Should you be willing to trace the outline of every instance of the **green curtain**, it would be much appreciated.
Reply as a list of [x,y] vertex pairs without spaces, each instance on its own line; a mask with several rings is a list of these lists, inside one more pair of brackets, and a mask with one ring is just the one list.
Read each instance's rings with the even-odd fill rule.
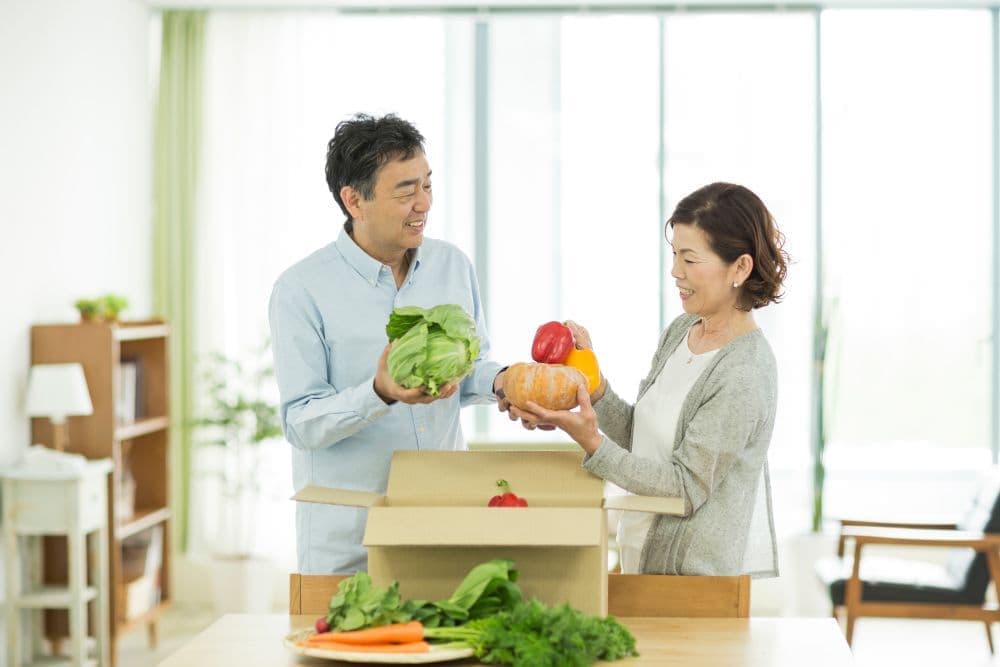
[[202,11],[165,11],[162,16],[162,40],[158,98],[155,109],[153,185],[153,273],[154,307],[171,325],[169,366],[171,419],[171,482],[174,544],[181,553],[187,550],[192,441],[191,437],[193,360],[192,347],[194,233],[202,111],[202,88],[206,13]]

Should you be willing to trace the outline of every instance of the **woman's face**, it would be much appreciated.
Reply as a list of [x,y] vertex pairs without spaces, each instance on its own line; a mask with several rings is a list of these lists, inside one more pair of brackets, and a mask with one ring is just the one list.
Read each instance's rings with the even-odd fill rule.
[[675,224],[672,229],[673,264],[671,274],[675,280],[685,312],[706,318],[710,318],[735,307],[738,290],[732,287],[736,273],[735,266],[727,264],[711,250],[707,236],[701,228],[693,224]]

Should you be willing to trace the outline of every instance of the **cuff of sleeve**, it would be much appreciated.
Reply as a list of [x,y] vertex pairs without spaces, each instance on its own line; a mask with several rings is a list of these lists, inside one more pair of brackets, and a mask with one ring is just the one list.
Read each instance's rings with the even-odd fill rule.
[[493,379],[491,383],[491,388],[493,391],[494,395],[501,399],[505,397],[503,391],[502,386],[499,390],[495,390],[496,378],[498,376],[509,368],[509,366],[503,366],[493,375]]
[[374,385],[374,375],[368,383],[368,391],[365,393],[363,401],[359,411],[363,419],[367,421],[372,421],[388,412],[392,404],[397,403],[394,401],[389,405],[375,392]]
[[471,386],[473,394],[484,397],[491,398],[495,397],[493,390],[493,385],[497,374],[500,372],[501,368],[499,364],[495,362],[482,362],[479,368],[476,369],[470,378],[472,381]]
[[594,472],[605,468],[610,465],[615,454],[620,448],[605,435],[600,445],[594,453],[585,455],[582,466],[589,471]]

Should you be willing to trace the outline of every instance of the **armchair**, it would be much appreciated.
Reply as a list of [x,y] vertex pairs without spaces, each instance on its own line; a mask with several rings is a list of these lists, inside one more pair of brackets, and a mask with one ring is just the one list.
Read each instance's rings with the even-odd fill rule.
[[[958,524],[931,524],[847,520],[841,520],[837,557],[820,561],[816,567],[818,575],[829,590],[834,616],[845,615],[847,643],[852,642],[855,623],[859,617],[891,617],[978,620],[985,624],[990,651],[994,651],[991,624],[1000,620],[1000,610],[996,603],[986,603],[987,586],[992,585],[1000,598],[1000,470],[994,468],[985,477],[971,507]],[[946,563],[937,564],[898,557],[887,557],[862,554],[869,545],[936,547],[950,549]],[[848,542],[853,544],[850,554],[844,555]]]

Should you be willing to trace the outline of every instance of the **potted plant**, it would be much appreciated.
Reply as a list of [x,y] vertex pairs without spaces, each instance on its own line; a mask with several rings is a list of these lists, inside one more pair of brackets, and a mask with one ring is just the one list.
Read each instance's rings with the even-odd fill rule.
[[267,400],[267,391],[273,379],[273,369],[264,361],[266,346],[249,364],[216,352],[208,356],[202,366],[203,400],[202,416],[192,423],[199,434],[197,441],[200,450],[207,450],[212,456],[202,457],[201,475],[212,477],[216,513],[214,527],[210,530],[216,605],[220,611],[269,611],[271,589],[270,566],[255,555],[257,507],[261,490],[261,446],[282,434],[276,403]]
[[85,299],[81,298],[74,302],[74,307],[78,310],[82,322],[89,323],[100,321],[102,313],[102,305],[99,299]]
[[120,314],[128,305],[128,300],[123,296],[112,294],[106,294],[99,301],[103,317],[106,321],[113,322],[117,322]]

